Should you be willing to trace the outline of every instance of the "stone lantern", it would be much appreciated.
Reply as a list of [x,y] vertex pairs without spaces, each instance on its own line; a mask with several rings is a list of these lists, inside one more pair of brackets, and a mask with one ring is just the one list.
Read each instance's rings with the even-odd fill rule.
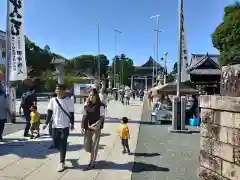
[[112,86],[112,78],[109,74],[107,78],[108,80],[108,88],[110,88],[111,90]]
[[64,77],[63,79],[64,71],[64,67],[67,63],[66,59],[62,58],[54,57],[51,63],[52,64],[55,66],[56,70],[57,77],[58,83],[59,84],[63,84],[64,82]]

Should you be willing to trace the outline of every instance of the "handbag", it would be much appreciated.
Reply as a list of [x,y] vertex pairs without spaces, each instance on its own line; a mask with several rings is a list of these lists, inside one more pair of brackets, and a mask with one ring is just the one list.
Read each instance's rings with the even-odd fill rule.
[[102,120],[101,119],[99,120],[95,123],[91,125],[88,124],[88,128],[91,130],[96,131],[100,129],[102,124]]
[[62,106],[58,100],[59,99],[55,98],[56,101],[61,110],[63,111],[66,116],[67,114],[67,116],[70,120],[71,118],[68,112],[66,112],[66,111]]

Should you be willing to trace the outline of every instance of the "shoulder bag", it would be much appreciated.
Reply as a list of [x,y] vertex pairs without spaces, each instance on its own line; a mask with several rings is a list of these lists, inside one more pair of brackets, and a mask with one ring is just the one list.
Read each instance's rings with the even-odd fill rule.
[[58,100],[59,99],[55,98],[56,101],[61,110],[63,111],[66,116],[67,114],[67,116],[70,120],[71,118],[68,112],[66,112],[66,111],[62,106]]

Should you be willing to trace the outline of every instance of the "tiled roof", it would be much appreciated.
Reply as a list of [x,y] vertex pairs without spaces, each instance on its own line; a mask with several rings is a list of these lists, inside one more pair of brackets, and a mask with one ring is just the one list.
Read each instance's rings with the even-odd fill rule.
[[140,66],[143,67],[152,67],[154,63],[154,66],[158,65],[156,66],[162,66],[150,56],[147,62]]
[[0,38],[1,40],[5,40],[5,35],[6,33],[4,31],[0,30]]
[[212,60],[212,62],[217,66],[215,67],[219,68],[219,55],[212,54],[208,54],[209,53],[205,54],[192,54],[190,65],[189,64],[188,71],[191,71],[189,70],[194,69],[198,67],[208,60]]
[[219,69],[194,69],[188,72],[189,74],[204,75],[221,75],[221,70]]

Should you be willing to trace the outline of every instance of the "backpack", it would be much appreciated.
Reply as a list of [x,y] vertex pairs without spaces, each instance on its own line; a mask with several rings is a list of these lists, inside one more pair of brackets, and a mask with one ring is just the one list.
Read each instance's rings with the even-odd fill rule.
[[24,108],[30,108],[33,104],[33,103],[35,100],[34,92],[27,92],[23,94],[21,100],[21,107]]

